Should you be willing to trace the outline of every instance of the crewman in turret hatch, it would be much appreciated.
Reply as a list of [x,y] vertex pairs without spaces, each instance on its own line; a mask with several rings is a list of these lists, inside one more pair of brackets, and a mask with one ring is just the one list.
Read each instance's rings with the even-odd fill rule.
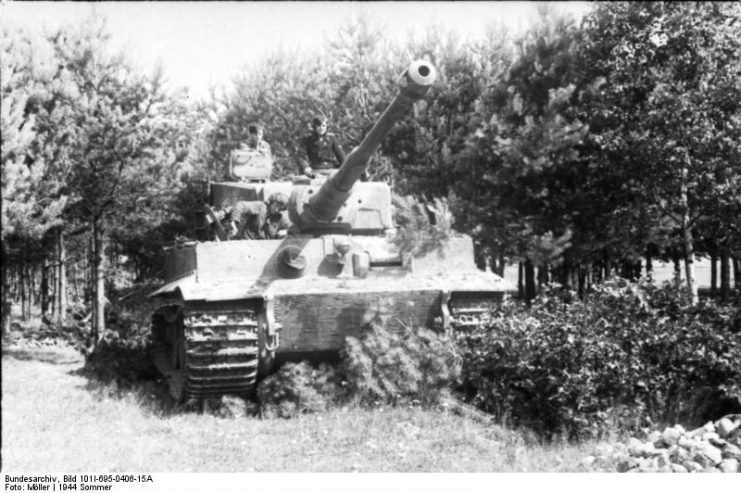
[[228,175],[230,179],[238,181],[244,178],[238,170],[241,167],[247,165],[256,166],[259,162],[261,167],[268,167],[266,173],[268,176],[273,163],[273,159],[270,145],[263,139],[264,129],[260,123],[255,122],[248,125],[248,137],[247,141],[241,144],[239,148],[230,154]]
[[345,155],[341,147],[335,134],[327,132],[328,126],[328,119],[323,115],[317,115],[312,122],[312,133],[302,139],[301,152],[299,156],[299,163],[301,171],[307,176],[312,177],[315,171],[319,171],[323,174],[335,168],[339,168],[345,159]]

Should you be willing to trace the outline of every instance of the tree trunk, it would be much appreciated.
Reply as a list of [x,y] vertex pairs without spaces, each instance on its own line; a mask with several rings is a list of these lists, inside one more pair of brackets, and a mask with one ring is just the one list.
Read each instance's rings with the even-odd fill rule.
[[680,259],[679,255],[675,253],[672,258],[673,263],[674,267],[674,281],[678,286],[681,282],[681,268]]
[[530,303],[531,300],[535,298],[536,294],[535,275],[535,269],[533,264],[528,258],[525,262],[524,271],[525,269],[525,298],[527,303]]
[[525,299],[524,278],[524,263],[519,261],[518,266],[518,294],[521,299]]
[[585,292],[586,288],[587,276],[587,272],[586,267],[581,264],[578,267],[578,295],[580,299],[583,299]]
[[94,253],[95,249],[94,242],[94,236],[92,233],[89,240],[89,248],[86,254],[85,275],[86,282],[85,283],[84,302],[86,306],[90,306],[94,310],[94,285],[95,257]]
[[499,257],[498,255],[498,264],[496,272],[496,274],[500,276],[500,277],[504,277],[504,274],[506,265],[505,263],[506,261],[504,256],[500,255]]
[[545,264],[538,267],[538,272],[537,276],[538,284],[538,291],[541,292],[544,286],[550,282],[549,269],[548,264]]
[[68,286],[66,270],[66,248],[65,244],[64,231],[60,228],[57,234],[57,260],[58,266],[56,279],[57,285],[56,293],[57,297],[57,320],[63,324],[66,320],[68,301],[68,293],[67,295]]
[[722,248],[720,252],[720,275],[721,279],[720,288],[720,296],[722,301],[728,301],[730,294],[730,257],[727,248]]
[[741,258],[733,257],[733,261],[734,281],[736,293],[737,295],[741,295]]
[[98,222],[93,222],[92,232],[93,240],[93,250],[92,254],[93,264],[93,314],[92,329],[93,343],[97,343],[102,336],[105,330],[105,297],[104,274],[105,261],[104,242],[104,235],[101,226]]
[[72,265],[72,281],[74,297],[74,302],[79,304],[80,300],[78,278],[78,265],[76,261]]
[[560,284],[569,291],[572,287],[570,280],[571,276],[571,265],[570,258],[565,254],[561,266]]
[[650,282],[654,281],[653,280],[653,270],[652,257],[652,253],[650,245],[646,248],[646,276]]
[[28,305],[29,305],[28,294],[29,291],[28,286],[28,267],[26,262],[24,258],[23,263],[21,269],[20,280],[21,302],[21,308],[22,320],[28,320],[30,311]]
[[718,260],[717,255],[714,248],[710,254],[710,269],[711,279],[710,294],[711,298],[715,298],[717,295],[717,266]]
[[49,271],[50,267],[48,257],[48,256],[45,252],[44,258],[41,269],[40,297],[41,305],[41,315],[46,314],[49,310]]
[[[29,307],[32,308],[38,306],[38,292],[36,288],[37,270],[37,265],[29,263]],[[29,311],[29,316],[31,313]]]
[[4,260],[7,256],[3,255],[3,262],[2,271],[0,274],[2,281],[2,291],[0,295],[2,299],[2,334],[6,334],[9,332],[11,323],[11,317],[12,303],[10,300],[10,281],[9,276],[10,276],[8,267]]
[[687,185],[688,177],[688,168],[684,165],[682,172],[680,190],[680,205],[682,213],[681,222],[681,226],[684,248],[685,271],[687,287],[687,294],[688,300],[691,305],[697,304],[698,300],[698,292],[696,283],[693,241],[690,220],[690,212],[688,200],[688,189]]

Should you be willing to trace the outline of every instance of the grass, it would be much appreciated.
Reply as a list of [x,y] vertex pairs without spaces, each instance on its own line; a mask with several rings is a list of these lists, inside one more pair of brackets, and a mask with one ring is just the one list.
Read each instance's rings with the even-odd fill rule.
[[147,382],[128,392],[87,378],[80,372],[83,360],[70,348],[4,348],[2,363],[2,435],[3,469],[15,471],[123,472],[128,471],[168,472],[539,472],[586,471],[580,460],[590,454],[597,444],[573,445],[526,445],[520,435],[503,427],[485,424],[447,412],[412,408],[386,408],[371,410],[347,408],[316,415],[305,415],[296,419],[226,418],[203,413],[185,412],[169,405],[162,395],[163,389],[154,382]]

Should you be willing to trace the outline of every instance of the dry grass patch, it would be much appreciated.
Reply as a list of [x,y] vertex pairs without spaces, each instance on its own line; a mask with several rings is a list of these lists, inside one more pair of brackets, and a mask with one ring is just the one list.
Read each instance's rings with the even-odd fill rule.
[[502,427],[484,424],[443,411],[433,411],[410,407],[367,410],[351,407],[291,419],[229,418],[183,411],[168,404],[161,394],[162,388],[152,381],[128,391],[89,380],[80,374],[82,362],[73,351],[59,349],[57,359],[51,360],[48,352],[39,352],[40,361],[33,350],[3,351],[3,466],[8,471],[53,471],[248,472],[253,471],[292,472],[415,472],[580,471],[580,459],[590,453],[590,446],[545,446],[526,444],[519,434]]

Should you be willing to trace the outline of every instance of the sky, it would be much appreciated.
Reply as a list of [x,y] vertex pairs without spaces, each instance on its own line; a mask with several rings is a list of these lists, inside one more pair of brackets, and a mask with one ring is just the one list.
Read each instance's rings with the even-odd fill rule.
[[[306,55],[315,54],[348,18],[361,14],[369,16],[372,22],[384,27],[385,34],[393,41],[400,41],[410,34],[418,36],[430,25],[442,24],[456,30],[464,40],[481,37],[489,25],[500,22],[513,29],[524,29],[535,16],[536,2],[227,2],[28,2],[3,0],[0,4],[0,17],[5,25],[41,32],[69,24],[78,25],[86,22],[94,12],[107,20],[114,48],[124,49],[137,68],[149,72],[160,62],[171,87],[187,87],[192,98],[205,98],[210,87],[227,87],[240,70],[252,66],[262,58],[279,49]],[[588,9],[587,2],[563,2],[559,8],[580,15]]]

